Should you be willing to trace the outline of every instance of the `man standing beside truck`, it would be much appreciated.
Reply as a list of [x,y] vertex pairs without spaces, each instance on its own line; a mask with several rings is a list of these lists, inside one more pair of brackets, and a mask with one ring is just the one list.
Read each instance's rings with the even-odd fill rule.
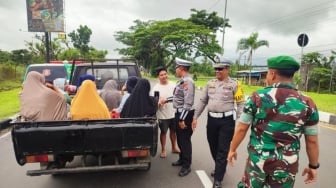
[[[166,149],[166,137],[168,129],[169,128],[170,133],[170,137],[172,149],[172,153],[179,153],[180,151],[177,145],[176,132],[176,125],[174,117],[175,113],[172,103],[166,103],[168,104],[160,103],[159,101],[159,106],[158,110],[156,114],[159,121],[160,134],[161,150],[160,156],[161,158],[165,158],[167,154]],[[158,97],[162,99],[168,97],[172,95],[175,87],[175,84],[171,82],[168,80],[168,76],[167,69],[164,67],[160,67],[156,68],[156,74],[158,78],[159,82],[153,87],[152,91],[152,95],[155,96],[156,91],[159,95]]]
[[181,79],[177,82],[172,99],[174,108],[176,108],[175,119],[177,127],[176,133],[177,135],[177,142],[180,149],[179,159],[175,162],[172,163],[172,166],[183,166],[179,172],[179,176],[183,177],[187,175],[191,172],[192,152],[192,148],[191,137],[193,132],[191,124],[192,124],[192,119],[194,114],[193,105],[194,104],[195,88],[194,82],[189,74],[189,69],[192,63],[193,62],[177,58],[175,59],[176,65],[176,76]]

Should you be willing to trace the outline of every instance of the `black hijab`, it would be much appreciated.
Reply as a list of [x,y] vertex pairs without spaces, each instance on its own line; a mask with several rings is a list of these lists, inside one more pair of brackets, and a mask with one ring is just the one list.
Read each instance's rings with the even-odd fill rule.
[[158,107],[158,102],[154,97],[150,96],[149,97],[150,88],[150,84],[148,80],[146,79],[139,79],[132,93],[125,103],[120,115],[121,118],[125,118],[144,117],[150,117],[155,115]]

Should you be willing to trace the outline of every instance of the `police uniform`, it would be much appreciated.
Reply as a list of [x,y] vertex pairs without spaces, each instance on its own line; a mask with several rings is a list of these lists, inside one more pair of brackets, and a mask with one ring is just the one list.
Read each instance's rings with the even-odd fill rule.
[[[240,85],[237,80],[229,77],[224,80],[213,79],[208,82],[204,93],[196,107],[195,112],[194,119],[197,119],[201,114],[207,105],[208,112],[207,127],[207,137],[212,157],[215,162],[215,171],[211,174],[218,183],[220,184],[223,179],[224,175],[226,171],[227,161],[227,156],[229,149],[231,140],[233,136],[235,127],[235,120],[236,116],[241,114],[243,108],[244,100],[244,96]],[[231,62],[227,60],[218,63],[214,65],[214,68],[223,68],[230,66]]]
[[[174,166],[182,166],[181,170],[179,174],[181,176],[185,176],[190,172],[190,168],[192,157],[192,148],[191,137],[193,132],[191,124],[194,113],[193,106],[194,104],[195,88],[194,82],[188,73],[178,81],[174,90],[173,99],[172,97],[173,106],[176,110],[175,119],[177,127],[176,131],[177,139],[177,143],[180,149],[179,160],[171,164]],[[187,67],[191,66],[191,62],[182,59],[176,58],[176,66],[182,66]],[[185,122],[186,128],[182,129],[179,125],[180,120]]]

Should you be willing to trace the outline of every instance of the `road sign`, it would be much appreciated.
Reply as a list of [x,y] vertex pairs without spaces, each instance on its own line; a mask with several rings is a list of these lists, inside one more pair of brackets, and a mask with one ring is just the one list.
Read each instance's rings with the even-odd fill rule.
[[298,45],[301,47],[305,47],[308,43],[309,39],[307,35],[308,34],[303,33],[299,35],[298,40]]
[[66,39],[66,34],[64,33],[58,33],[58,38],[61,39]]

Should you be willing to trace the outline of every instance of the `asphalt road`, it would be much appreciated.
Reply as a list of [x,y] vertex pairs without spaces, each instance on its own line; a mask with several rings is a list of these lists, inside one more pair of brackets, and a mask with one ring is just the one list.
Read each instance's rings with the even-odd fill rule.
[[[178,176],[179,168],[171,166],[171,163],[178,159],[177,154],[168,153],[168,157],[163,159],[159,157],[160,146],[158,149],[158,154],[152,160],[152,165],[150,171],[115,171],[99,173],[70,174],[58,176],[51,176],[47,175],[32,177],[25,175],[26,171],[40,168],[38,164],[29,164],[24,166],[20,166],[16,163],[13,151],[12,142],[10,134],[5,134],[0,137],[0,187],[27,188],[66,188],[81,187],[85,188],[96,187],[102,188],[107,187],[111,188],[118,187],[168,188],[172,187],[176,188],[191,187],[196,188],[211,187],[212,181],[210,174],[214,167],[214,164],[211,158],[206,137],[206,130],[205,125],[206,119],[205,112],[203,112],[197,128],[192,137],[193,147],[193,157],[192,172],[187,176],[182,178]],[[305,185],[303,181],[304,179],[301,175],[303,168],[308,164],[306,155],[304,141],[301,152],[299,172],[297,176],[295,187],[322,188],[335,186],[336,180],[334,173],[336,166],[336,152],[332,145],[336,143],[336,128],[321,125],[319,138],[320,144],[320,159],[321,167],[318,172],[319,173],[318,182],[313,184]],[[238,150],[238,159],[235,163],[234,167],[228,167],[223,183],[223,188],[231,188],[236,187],[237,182],[239,181],[243,172],[246,155],[246,144],[248,139],[247,137]],[[170,145],[167,141],[168,151],[170,151]],[[199,90],[196,96],[197,100],[200,94]]]

